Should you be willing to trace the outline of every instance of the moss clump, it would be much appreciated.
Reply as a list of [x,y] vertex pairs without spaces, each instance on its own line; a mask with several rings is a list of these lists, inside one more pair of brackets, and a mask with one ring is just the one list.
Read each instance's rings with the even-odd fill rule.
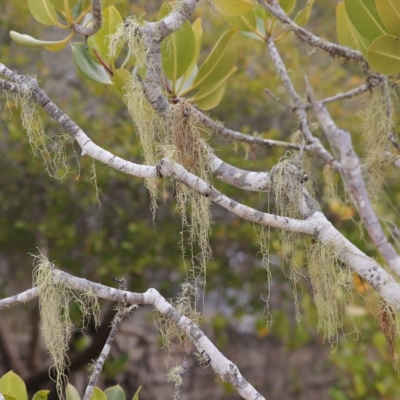
[[119,24],[116,31],[110,38],[108,52],[108,56],[113,59],[117,57],[123,45],[126,44],[129,52],[129,58],[132,59],[137,66],[142,67],[146,66],[146,49],[139,34],[139,30],[141,25],[135,16],[129,16],[124,22]]

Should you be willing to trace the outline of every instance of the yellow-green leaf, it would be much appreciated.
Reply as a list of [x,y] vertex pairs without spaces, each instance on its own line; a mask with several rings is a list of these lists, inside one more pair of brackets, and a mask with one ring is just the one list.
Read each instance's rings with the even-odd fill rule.
[[10,31],[10,36],[12,40],[21,45],[29,47],[43,47],[48,50],[56,52],[61,50],[65,47],[68,42],[64,40],[60,41],[44,41],[36,39],[28,35],[19,33],[14,31]]
[[387,75],[392,75],[400,72],[400,38],[392,35],[382,35],[373,41],[370,47],[367,55],[367,59],[373,69],[380,73]]
[[248,13],[233,17],[231,16],[224,16],[224,20],[225,18],[230,24],[232,26],[244,31],[256,32],[257,28],[257,24],[256,15],[254,11],[253,10],[249,12]]
[[371,43],[369,40],[364,37],[356,30],[357,38],[358,48],[364,57],[367,58],[367,54]]
[[107,397],[104,391],[103,391],[96,386],[94,389],[94,390],[90,399],[91,400],[107,400]]
[[197,102],[196,101],[196,106],[200,109],[205,110],[209,110],[217,106],[220,102],[221,101],[225,91],[226,85],[226,83],[220,86],[208,96],[201,99]]
[[196,103],[208,97],[214,92],[221,86],[225,84],[230,76],[238,70],[238,69],[235,65],[227,75],[220,81],[214,84],[203,86],[200,88],[194,97],[193,101]]
[[296,6],[297,0],[279,0],[279,4],[286,14],[290,14]]
[[201,66],[192,87],[206,86],[221,81],[232,68],[235,62],[236,54],[232,45],[232,41],[237,29],[231,29],[223,34],[214,47],[209,55]]
[[252,0],[214,0],[214,4],[218,11],[224,14],[232,17],[248,13],[253,9],[255,2]]
[[15,397],[7,394],[3,394],[4,399],[7,400],[20,400]]
[[14,397],[19,400],[27,400],[28,398],[25,382],[16,374],[12,370],[4,375],[0,379],[0,393]]
[[62,11],[69,10],[70,10],[76,5],[78,0],[49,0],[56,8]]
[[193,32],[195,36],[195,48],[193,58],[191,63],[187,69],[182,77],[178,78],[175,87],[176,93],[179,97],[182,92],[188,88],[192,85],[196,75],[197,75],[198,70],[197,66],[197,62],[200,52],[203,33],[202,26],[202,21],[200,17],[193,22],[192,26]]
[[66,400],[81,400],[81,398],[77,390],[74,386],[69,383],[68,384],[66,390]]
[[173,83],[186,72],[193,62],[195,54],[196,44],[196,39],[191,24],[186,20],[179,30],[174,33],[161,43],[161,50],[163,65],[163,69],[165,74]]
[[98,32],[94,35],[88,38],[88,46],[95,49],[100,56],[104,61],[110,61],[108,57],[109,35],[115,33],[119,24],[123,21],[121,16],[117,9],[113,6],[111,6],[102,10],[103,21],[102,26]]
[[116,1],[117,0],[103,0],[102,2],[102,6],[103,10],[113,5]]
[[195,48],[193,57],[192,61],[190,65],[187,69],[185,73],[184,78],[185,79],[189,76],[196,64],[200,53],[203,34],[202,23],[202,19],[199,17],[193,22],[192,27],[195,38]]
[[139,400],[139,394],[142,388],[142,386],[140,386],[135,393],[132,399],[133,400]]
[[46,25],[56,25],[58,21],[57,13],[56,12],[55,7],[51,4],[49,0],[27,0],[29,9],[33,17],[39,22]]
[[109,75],[103,66],[95,62],[90,56],[83,43],[72,43],[72,57],[76,67],[81,74],[88,79],[98,83],[107,84],[112,84],[112,81]]
[[346,8],[343,0],[337,4],[336,11],[336,33],[338,42],[340,45],[347,46],[353,49],[358,49],[358,45],[357,34],[356,30],[347,14]]
[[379,16],[385,27],[390,34],[400,37],[400,0],[376,0],[375,2]]
[[301,26],[305,26],[308,22],[310,18],[313,5],[315,1],[316,0],[308,0],[305,7],[297,13],[294,19],[294,21],[297,25]]
[[123,89],[124,85],[126,82],[131,76],[130,72],[128,70],[124,69],[117,69],[116,71],[115,69],[112,79],[115,88],[118,92],[123,93]]
[[105,390],[105,393],[107,397],[107,400],[126,400],[126,397],[124,392],[120,386],[118,385],[116,385]]
[[33,400],[47,400],[50,392],[50,390],[41,390],[37,392],[32,399]]
[[347,13],[352,22],[355,27],[360,33],[364,37],[371,41],[381,35],[386,33],[381,21],[375,4],[375,0],[345,0],[345,2]]

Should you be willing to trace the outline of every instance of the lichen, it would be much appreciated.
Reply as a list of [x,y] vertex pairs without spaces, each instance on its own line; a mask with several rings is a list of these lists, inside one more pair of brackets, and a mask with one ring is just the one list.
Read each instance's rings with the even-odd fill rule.
[[90,317],[93,317],[96,325],[99,325],[99,305],[96,297],[92,291],[85,291],[80,294],[76,294],[68,285],[65,281],[54,282],[53,277],[53,271],[55,268],[43,254],[38,255],[33,255],[34,259],[33,282],[34,286],[38,287],[39,295],[39,306],[42,324],[42,333],[46,347],[52,358],[54,363],[52,367],[55,371],[57,392],[60,399],[64,399],[64,388],[68,380],[65,372],[68,368],[69,362],[67,354],[69,342],[74,327],[70,319],[69,312],[69,304],[71,300],[75,301],[79,306],[81,310],[83,318],[83,328]]

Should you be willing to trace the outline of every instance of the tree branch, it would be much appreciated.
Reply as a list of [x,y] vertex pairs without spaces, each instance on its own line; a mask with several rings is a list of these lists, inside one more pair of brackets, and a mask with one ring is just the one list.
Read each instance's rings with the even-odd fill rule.
[[299,150],[301,146],[297,144],[279,141],[252,136],[248,135],[229,129],[225,127],[221,124],[214,121],[210,118],[200,111],[196,109],[197,116],[198,116],[201,123],[205,126],[209,128],[215,133],[227,139],[250,144],[253,145],[263,145],[269,147],[282,147],[295,150]]
[[271,36],[267,38],[267,42],[269,53],[276,68],[278,74],[282,82],[293,105],[292,110],[299,122],[299,128],[302,133],[305,140],[308,145],[307,149],[321,158],[328,164],[332,165],[335,169],[339,171],[341,170],[341,166],[323,146],[318,138],[316,138],[312,133],[308,121],[306,109],[307,109],[307,104],[300,98],[293,85],[285,66],[275,45],[273,38]]
[[98,32],[102,25],[102,9],[100,0],[91,0],[93,21],[91,25],[87,27],[83,26],[82,25],[77,23],[73,25],[73,27],[74,31],[85,36],[86,38],[93,35]]
[[308,95],[314,111],[325,134],[333,146],[339,151],[342,167],[342,174],[346,185],[349,189],[353,200],[367,230],[373,242],[390,267],[400,276],[400,257],[397,253],[392,245],[388,240],[381,227],[379,220],[372,207],[361,172],[360,161],[352,146],[351,135],[346,131],[338,128],[330,116],[329,112],[324,105],[316,101],[311,86],[307,80],[306,82]]
[[276,0],[258,0],[259,4],[263,6],[266,10],[275,17],[297,36],[302,41],[315,48],[319,48],[334,57],[340,56],[345,58],[348,60],[352,60],[364,63],[367,63],[365,59],[359,51],[353,50],[347,47],[332,43],[322,39],[308,31],[295,24],[293,20],[289,18],[279,5]]
[[[185,332],[200,354],[207,354],[210,365],[219,376],[224,380],[232,384],[238,392],[244,399],[251,400],[262,400],[264,399],[249,382],[246,381],[235,364],[229,360],[222,354],[199,328],[198,326],[185,316],[181,314],[155,289],[149,289],[144,293],[135,293],[109,287],[80,278],[71,275],[58,269],[53,269],[53,277],[54,283],[58,283],[62,282],[72,289],[79,291],[92,291],[97,297],[121,303],[151,305],[168,319],[174,322],[181,330]],[[10,304],[17,305],[18,303],[13,303],[6,298],[0,301]]]

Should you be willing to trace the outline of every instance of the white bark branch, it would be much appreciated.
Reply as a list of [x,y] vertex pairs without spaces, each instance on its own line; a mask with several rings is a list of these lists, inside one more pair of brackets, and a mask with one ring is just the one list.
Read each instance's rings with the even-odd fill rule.
[[18,305],[21,305],[37,297],[38,295],[38,290],[35,286],[35,288],[30,289],[23,292],[7,298],[1,299],[0,300],[0,310],[8,308],[11,308]]
[[353,147],[350,133],[342,129],[338,128],[330,116],[328,111],[324,105],[316,101],[309,82],[307,80],[307,90],[311,104],[319,122],[325,134],[331,143],[338,151],[340,155],[340,161],[342,165],[342,175],[369,235],[375,245],[390,267],[400,276],[400,257],[384,233],[381,226],[378,218],[372,207],[361,171],[361,163]]

